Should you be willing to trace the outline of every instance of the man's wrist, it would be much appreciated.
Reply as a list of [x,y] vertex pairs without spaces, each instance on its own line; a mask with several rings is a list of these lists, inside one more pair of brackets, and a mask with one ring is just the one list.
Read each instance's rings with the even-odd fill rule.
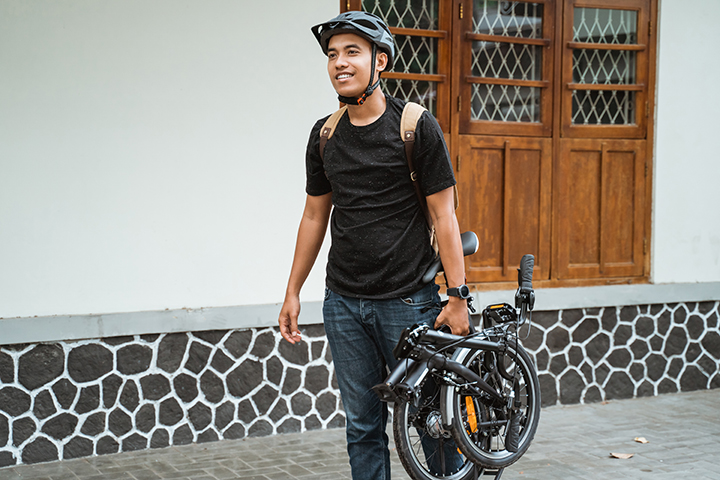
[[467,299],[464,299],[456,297],[448,297],[448,304],[451,305],[461,305],[466,306],[467,302]]
[[470,291],[467,285],[463,284],[455,287],[448,288],[446,292],[449,298],[454,298],[465,299],[470,298]]

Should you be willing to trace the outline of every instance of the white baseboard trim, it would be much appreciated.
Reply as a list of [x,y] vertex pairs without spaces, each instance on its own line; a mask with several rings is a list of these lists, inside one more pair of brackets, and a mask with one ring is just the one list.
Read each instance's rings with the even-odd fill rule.
[[[49,342],[132,335],[194,331],[254,328],[276,326],[281,304],[237,306],[121,313],[10,318],[0,319],[0,345]],[[720,301],[720,282],[690,284],[630,285],[542,289],[536,290],[536,310],[540,311],[617,306],[709,301]],[[514,290],[474,292],[475,305],[481,308],[490,303],[513,302]],[[322,324],[322,302],[307,302],[302,304],[300,325]]]

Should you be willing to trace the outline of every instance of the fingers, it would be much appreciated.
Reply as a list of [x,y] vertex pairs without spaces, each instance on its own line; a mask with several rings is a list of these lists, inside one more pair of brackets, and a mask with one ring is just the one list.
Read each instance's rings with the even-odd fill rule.
[[298,312],[289,311],[284,307],[281,311],[278,322],[281,335],[287,341],[292,344],[302,341],[301,334],[298,328]]
[[469,319],[467,313],[463,311],[463,314],[454,315],[450,315],[444,310],[439,315],[435,322],[434,327],[437,331],[442,325],[447,325],[450,329],[452,334],[457,335],[466,336],[469,332]]
[[296,319],[294,320],[288,317],[281,317],[279,320],[280,332],[283,338],[290,343],[293,344],[300,342],[302,339],[301,333],[298,328]]

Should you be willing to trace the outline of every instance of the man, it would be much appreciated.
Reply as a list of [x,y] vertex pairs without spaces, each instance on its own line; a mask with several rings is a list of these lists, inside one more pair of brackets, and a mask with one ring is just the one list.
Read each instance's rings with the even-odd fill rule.
[[[327,117],[318,121],[312,130],[306,154],[306,204],[299,228],[293,264],[279,320],[281,334],[291,344],[302,340],[297,325],[300,308],[299,292],[318,255],[332,210],[331,245],[328,261],[323,316],[347,419],[348,452],[354,479],[390,480],[390,463],[386,433],[387,409],[372,390],[397,362],[391,353],[403,329],[415,323],[449,326],[454,334],[466,335],[469,327],[466,299],[451,297],[442,312],[436,284],[422,285],[421,277],[434,257],[426,221],[411,180],[400,131],[400,118],[405,102],[385,95],[379,85],[380,73],[391,66],[395,47],[388,27],[376,16],[353,10],[312,29],[328,59],[328,74],[340,101],[348,105],[347,113],[342,117],[320,156],[320,130]],[[425,111],[417,123],[413,162],[437,235],[439,249],[449,287],[461,287],[465,280],[462,247],[454,206],[453,187],[456,183],[442,132],[434,117]]]

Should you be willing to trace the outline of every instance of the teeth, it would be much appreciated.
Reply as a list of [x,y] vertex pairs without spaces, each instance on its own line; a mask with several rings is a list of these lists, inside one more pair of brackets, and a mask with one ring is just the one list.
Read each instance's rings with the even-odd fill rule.
[[349,78],[352,76],[349,74],[340,74],[342,75],[338,75],[337,79],[340,79]]

